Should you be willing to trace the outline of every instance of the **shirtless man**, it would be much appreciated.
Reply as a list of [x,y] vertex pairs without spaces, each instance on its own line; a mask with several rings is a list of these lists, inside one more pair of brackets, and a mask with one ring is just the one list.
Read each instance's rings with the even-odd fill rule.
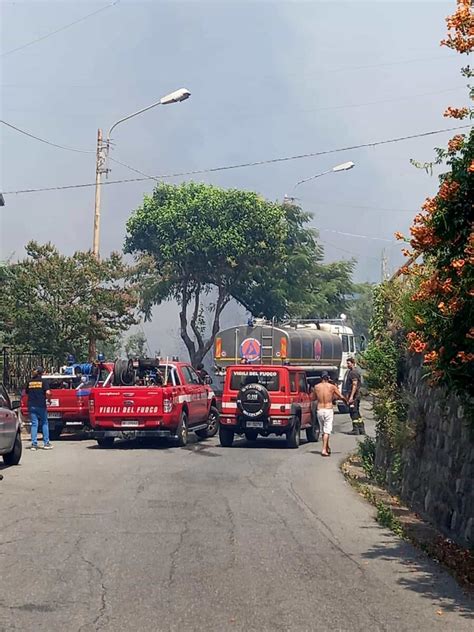
[[317,400],[317,416],[319,424],[323,434],[323,445],[321,454],[325,457],[330,456],[331,452],[329,444],[329,437],[332,432],[334,415],[333,406],[334,399],[341,399],[347,403],[346,399],[339,391],[337,387],[329,382],[329,374],[325,371],[321,374],[322,381],[313,388],[312,399]]

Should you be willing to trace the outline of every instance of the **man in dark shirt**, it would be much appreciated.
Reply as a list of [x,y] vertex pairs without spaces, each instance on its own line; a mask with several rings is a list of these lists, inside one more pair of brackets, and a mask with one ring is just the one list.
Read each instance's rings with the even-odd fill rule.
[[365,435],[365,426],[360,414],[360,398],[361,374],[358,368],[356,368],[356,363],[354,358],[348,358],[347,363],[347,369],[342,389],[343,394],[347,399],[349,407],[349,412],[352,422],[352,434],[357,435]]
[[43,369],[40,366],[33,371],[32,376],[25,389],[28,400],[28,409],[31,426],[31,450],[35,451],[38,447],[38,442],[37,438],[39,422],[41,426],[43,436],[44,449],[52,449],[49,438],[49,427],[47,413],[47,401],[50,403],[51,393],[46,382],[42,379]]

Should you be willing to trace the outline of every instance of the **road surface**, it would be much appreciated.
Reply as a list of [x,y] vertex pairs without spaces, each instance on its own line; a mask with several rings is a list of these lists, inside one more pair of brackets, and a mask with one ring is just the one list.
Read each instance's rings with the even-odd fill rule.
[[[334,436],[332,458],[320,457],[320,444],[303,444],[299,450],[286,450],[281,439],[238,440],[232,449],[222,449],[216,439],[191,443],[185,450],[161,444],[137,446],[130,442],[112,450],[99,450],[92,440],[67,439],[56,442],[53,452],[25,452],[21,466],[0,470],[5,479],[0,482],[0,631],[180,631],[406,631],[472,631],[472,609],[453,580],[432,562],[374,522],[373,511],[344,480],[337,468],[341,458],[355,446],[356,439],[341,432]],[[336,416],[338,430],[348,431],[350,426],[346,416]]]

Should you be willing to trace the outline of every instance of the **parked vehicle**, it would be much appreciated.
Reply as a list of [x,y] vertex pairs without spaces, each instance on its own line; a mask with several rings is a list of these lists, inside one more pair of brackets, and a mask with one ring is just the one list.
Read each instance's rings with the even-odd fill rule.
[[22,453],[21,430],[21,426],[20,421],[15,411],[20,406],[20,402],[11,402],[8,394],[3,384],[0,384],[0,452],[6,465],[16,465],[20,462]]
[[[58,439],[64,429],[73,430],[81,430],[90,427],[88,401],[91,388],[96,385],[105,383],[110,377],[114,367],[114,363],[99,362],[93,363],[76,364],[62,367],[59,373],[42,375],[51,392],[51,400],[47,407],[50,435],[51,439]],[[28,422],[28,414],[27,395],[23,393],[21,401],[21,413],[24,420]]]
[[318,441],[320,432],[314,409],[311,404],[306,374],[302,368],[285,366],[265,365],[249,366],[236,365],[227,367],[223,394],[219,433],[222,447],[232,447],[235,434],[244,435],[248,441],[255,441],[259,435],[266,436],[272,434],[285,436],[288,448],[298,448],[300,444],[300,432],[305,429],[307,440],[311,442]]
[[89,409],[91,422],[98,445],[104,448],[112,447],[116,438],[163,437],[174,438],[181,447],[187,444],[188,433],[192,431],[202,438],[212,437],[217,433],[219,425],[219,412],[216,407],[216,399],[212,388],[201,380],[191,365],[183,362],[164,363],[159,359],[140,359],[131,361],[120,360],[115,363],[113,375],[113,386],[109,386],[92,388],[89,400]]

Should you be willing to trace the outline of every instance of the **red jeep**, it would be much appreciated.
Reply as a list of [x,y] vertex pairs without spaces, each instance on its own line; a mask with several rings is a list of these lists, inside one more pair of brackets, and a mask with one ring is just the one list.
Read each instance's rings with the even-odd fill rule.
[[175,439],[180,447],[186,445],[189,431],[193,431],[201,438],[213,437],[217,432],[219,423],[219,413],[216,407],[216,399],[212,388],[203,382],[190,364],[180,362],[164,363],[158,359],[116,361],[113,378],[113,385],[92,389],[89,401],[90,419],[98,445],[104,448],[112,447],[115,438],[171,437]]
[[311,404],[306,377],[304,370],[296,367],[267,365],[251,366],[238,365],[227,367],[222,402],[219,435],[222,447],[231,447],[235,434],[244,435],[248,441],[255,441],[258,435],[267,436],[271,434],[286,435],[287,447],[298,448],[300,443],[300,431],[305,428],[307,441],[314,442],[319,439],[319,425]]

